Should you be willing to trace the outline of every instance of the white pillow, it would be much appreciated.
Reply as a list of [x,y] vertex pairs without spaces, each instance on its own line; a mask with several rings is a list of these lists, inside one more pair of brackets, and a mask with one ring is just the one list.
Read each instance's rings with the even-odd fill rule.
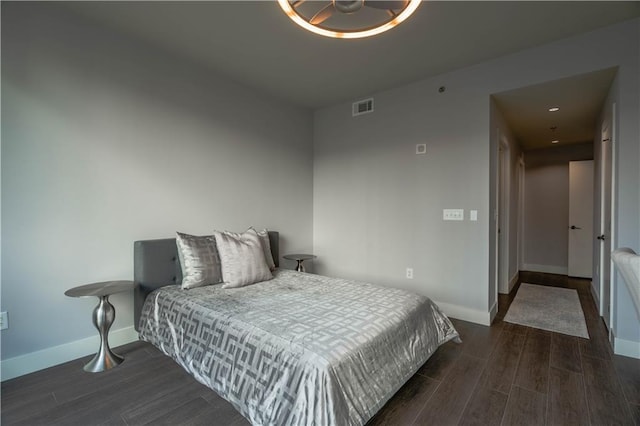
[[194,236],[177,232],[176,241],[183,277],[181,287],[185,289],[220,283],[222,280],[221,267],[214,236]]
[[220,259],[221,265],[223,284],[222,288],[234,288],[272,279],[273,277],[266,262],[263,247],[260,237],[254,229],[250,228],[246,232],[242,234],[214,231],[214,235]]

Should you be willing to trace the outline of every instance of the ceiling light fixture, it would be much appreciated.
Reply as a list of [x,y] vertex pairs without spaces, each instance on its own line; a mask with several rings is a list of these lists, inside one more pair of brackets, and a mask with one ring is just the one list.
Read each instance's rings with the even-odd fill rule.
[[560,108],[558,107],[551,107],[553,108],[549,108],[548,111],[551,112],[555,112],[559,111]]
[[552,140],[551,142],[552,144],[556,144],[559,143],[559,140]]
[[[373,36],[389,30],[398,25],[415,12],[422,0],[332,0],[320,2],[316,1],[294,0],[277,0],[280,6],[290,19],[307,30],[326,37],[353,39]],[[354,19],[345,19],[346,16],[352,16]],[[322,8],[317,8],[319,3]]]

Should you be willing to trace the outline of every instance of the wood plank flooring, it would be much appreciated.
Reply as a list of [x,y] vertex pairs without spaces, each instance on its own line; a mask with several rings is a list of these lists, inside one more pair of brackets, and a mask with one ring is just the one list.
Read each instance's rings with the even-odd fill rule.
[[[588,281],[547,274],[521,273],[521,282],[572,288],[578,290],[591,339],[583,339],[507,323],[501,321],[515,294],[500,296],[498,316],[491,328],[452,319],[463,340],[461,344],[450,342],[442,346],[368,424],[375,425],[640,425],[640,360],[611,355],[605,330],[589,292]],[[5,425],[246,425],[247,421],[227,402],[192,378],[171,360],[149,344],[136,342],[116,349],[127,358],[122,365],[108,372],[95,374],[85,373],[82,368],[88,357],[4,382],[1,387],[1,422]]]
[[[422,406],[422,410],[412,424],[459,425],[640,425],[640,360],[613,355],[607,342],[607,331],[598,314],[590,292],[588,280],[573,279],[565,276],[522,272],[520,282],[577,289],[591,339],[584,339],[503,322],[504,316],[515,295],[517,288],[509,295],[499,295],[499,314],[491,328],[452,319],[464,341],[460,346],[452,342],[443,345],[417,373],[436,380],[437,388],[427,401],[415,400],[414,406]],[[406,424],[389,415],[396,403],[396,396],[371,420],[370,425],[393,425]],[[469,368],[472,358],[477,361],[473,369]],[[482,369],[481,375],[477,376],[477,367]],[[404,400],[403,407],[411,406]]]

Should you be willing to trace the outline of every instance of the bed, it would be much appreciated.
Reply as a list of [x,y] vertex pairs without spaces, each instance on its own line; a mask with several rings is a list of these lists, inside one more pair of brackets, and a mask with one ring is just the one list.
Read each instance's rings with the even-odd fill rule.
[[[174,239],[139,241],[135,243],[135,322],[141,339],[152,344],[171,357],[197,380],[215,391],[229,402],[254,425],[364,425],[422,365],[441,344],[459,337],[449,320],[430,299],[401,290],[360,282],[297,272],[278,268],[271,280],[239,288],[224,289],[216,285],[184,290],[179,285],[181,277]],[[271,251],[278,267],[278,233],[270,232]]]

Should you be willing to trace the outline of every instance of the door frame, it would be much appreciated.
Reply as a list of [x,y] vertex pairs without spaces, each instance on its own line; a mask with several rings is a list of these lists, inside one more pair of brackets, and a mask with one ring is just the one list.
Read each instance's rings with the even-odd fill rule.
[[509,286],[510,279],[509,274],[509,252],[510,194],[510,149],[508,140],[501,136],[498,142],[498,171],[497,226],[496,230],[497,236],[497,279],[498,283],[497,287],[498,293],[504,294],[508,294],[510,289]]

